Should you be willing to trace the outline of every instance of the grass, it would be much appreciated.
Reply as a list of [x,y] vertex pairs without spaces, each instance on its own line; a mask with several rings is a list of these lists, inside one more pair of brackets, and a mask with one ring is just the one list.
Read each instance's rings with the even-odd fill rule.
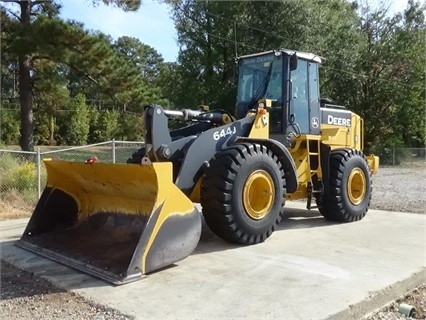
[[36,201],[36,194],[34,191],[31,195],[20,192],[15,189],[12,189],[4,193],[2,193],[0,205],[0,220],[5,220],[21,218],[26,217],[30,217],[33,211]]

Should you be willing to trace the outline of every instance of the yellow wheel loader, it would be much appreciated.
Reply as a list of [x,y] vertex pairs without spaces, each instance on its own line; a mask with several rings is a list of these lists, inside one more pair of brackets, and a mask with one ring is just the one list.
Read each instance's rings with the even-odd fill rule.
[[[201,234],[202,216],[211,230],[226,241],[247,245],[260,243],[269,237],[280,222],[286,200],[307,199],[307,209],[313,208],[313,201],[325,219],[347,222],[363,219],[369,208],[372,190],[371,175],[378,170],[379,158],[363,155],[363,119],[345,108],[320,97],[318,71],[321,58],[313,54],[282,49],[238,58],[239,74],[236,114],[232,115],[223,110],[192,110],[170,111],[156,105],[146,107],[144,113],[144,127],[145,147],[136,152],[125,164],[109,164],[93,161],[85,163],[58,161],[45,161],[48,177],[46,187],[18,244],[22,247],[116,284],[120,284],[135,280],[148,273],[168,266],[190,255],[197,245]],[[190,124],[182,128],[169,131],[168,124],[170,118],[186,119]],[[197,209],[194,203],[201,203],[202,214]]]

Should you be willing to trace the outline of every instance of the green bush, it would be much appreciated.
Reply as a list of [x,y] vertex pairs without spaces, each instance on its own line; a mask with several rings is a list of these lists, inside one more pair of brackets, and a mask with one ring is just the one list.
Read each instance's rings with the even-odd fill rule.
[[31,190],[36,188],[36,177],[37,173],[36,170],[36,166],[34,163],[30,162],[26,162],[21,165],[14,171],[12,175],[13,179],[13,182],[18,190],[20,191],[25,190]]
[[0,156],[0,189],[3,193],[11,189],[14,189],[19,191],[30,190],[36,190],[36,182],[37,172],[35,163],[26,161],[20,161],[15,157],[11,154],[5,154]]
[[[0,172],[2,177],[5,173],[9,172],[19,166],[19,164],[18,160],[13,154],[9,153],[3,153],[5,154],[0,154]],[[0,180],[1,182],[1,178]]]

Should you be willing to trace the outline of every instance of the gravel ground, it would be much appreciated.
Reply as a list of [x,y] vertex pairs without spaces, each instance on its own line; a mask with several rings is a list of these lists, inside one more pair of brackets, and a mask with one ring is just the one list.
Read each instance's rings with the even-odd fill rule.
[[378,174],[373,177],[373,194],[371,206],[372,209],[395,211],[401,212],[426,213],[426,162],[410,166],[393,168],[389,167],[379,168]]
[[[87,300],[75,294],[58,289],[45,280],[23,271],[16,269],[8,263],[1,261],[0,314],[0,319],[85,319],[96,320],[133,319],[114,310]],[[425,214],[426,202],[426,163],[408,167],[386,168],[380,168],[378,174],[373,177],[373,197],[371,208],[377,209]],[[370,320],[398,320],[407,318],[398,312],[399,303],[406,303],[415,307],[418,314],[411,319],[426,319],[426,282],[399,299],[388,304],[378,311],[364,318]],[[0,211],[0,219],[8,218],[8,215]]]

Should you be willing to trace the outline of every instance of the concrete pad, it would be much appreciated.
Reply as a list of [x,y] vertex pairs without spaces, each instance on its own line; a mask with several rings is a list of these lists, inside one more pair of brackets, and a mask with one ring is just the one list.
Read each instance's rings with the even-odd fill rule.
[[169,268],[152,274],[139,281],[117,287],[36,255],[14,246],[15,242],[21,235],[28,220],[24,219],[0,222],[1,258],[15,266],[43,277],[60,287],[80,294],[96,302],[119,310],[138,319],[203,319],[207,318],[224,319],[250,318],[255,319],[358,319],[416,286],[426,282],[425,264],[426,254],[426,215],[387,212],[371,210],[363,220],[355,223],[343,224],[328,222],[315,211],[301,210],[302,204],[291,203],[286,211],[287,215],[273,235],[263,244],[245,247],[228,244],[216,237],[204,226],[202,238],[195,252],[186,259]]

